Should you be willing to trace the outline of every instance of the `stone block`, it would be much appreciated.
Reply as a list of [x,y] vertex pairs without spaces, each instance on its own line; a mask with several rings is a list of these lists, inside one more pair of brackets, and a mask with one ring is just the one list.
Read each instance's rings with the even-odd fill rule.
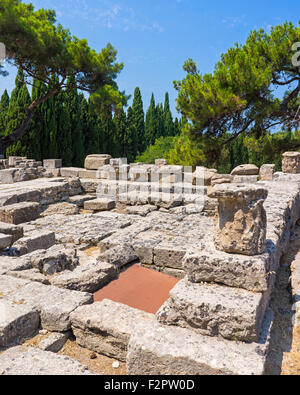
[[77,309],[71,314],[72,329],[78,344],[83,347],[96,352],[121,361],[126,361],[127,346],[130,336],[134,331],[135,325],[139,322],[146,320],[150,321],[154,321],[154,315],[142,311],[125,305],[108,300],[101,301],[88,306],[84,306]]
[[96,170],[88,170],[84,169],[84,170],[79,171],[79,178],[92,179],[98,179],[99,177],[98,171]]
[[275,164],[265,164],[261,166],[259,176],[260,174],[260,180],[263,181],[272,181],[274,176],[275,170]]
[[22,238],[24,234],[23,229],[23,227],[10,224],[4,222],[0,222],[0,232],[1,234],[10,235],[12,236],[12,243],[16,242],[18,239]]
[[95,199],[95,196],[89,195],[76,195],[74,196],[73,196],[68,199],[70,203],[77,205],[79,207],[84,207],[84,202]]
[[11,167],[15,167],[18,161],[23,161],[27,159],[26,157],[12,156],[10,156],[8,160],[9,162],[9,166]]
[[115,201],[108,198],[100,198],[92,200],[91,200],[84,202],[84,209],[88,210],[101,211],[106,211],[114,209],[116,205],[116,203]]
[[52,333],[41,341],[38,345],[38,348],[44,351],[46,351],[56,353],[60,351],[68,340],[70,335],[69,331],[66,333]]
[[51,247],[56,243],[55,234],[54,232],[44,231],[35,231],[30,234],[30,236],[26,236],[20,239],[14,244],[14,248],[18,251],[20,255],[28,254],[37,250],[45,250]]
[[68,270],[56,275],[51,278],[51,284],[58,287],[77,291],[94,293],[104,286],[117,277],[117,273],[114,266],[105,262],[91,262],[77,267],[72,271]]
[[161,167],[162,166],[166,166],[167,164],[167,160],[165,159],[156,159],[155,162],[155,166]]
[[248,341],[258,341],[260,336],[262,324],[269,300],[269,293],[262,294],[223,286],[214,284],[195,284],[183,279],[170,291],[170,297],[160,309],[157,314],[157,318],[160,323],[167,325],[175,325],[191,329],[203,335],[214,336],[221,336],[229,340]]
[[12,169],[8,169],[0,170],[0,183],[7,184],[12,184],[18,182],[27,181],[31,179],[30,175],[28,173],[27,169],[23,169],[11,168]]
[[224,174],[213,174],[210,182],[211,186],[213,186],[221,184],[228,184],[233,182],[233,177],[232,175]]
[[253,184],[257,183],[258,179],[258,176],[256,175],[236,175],[234,176],[233,177],[233,183],[244,184]]
[[259,173],[259,168],[256,166],[252,164],[244,164],[246,165],[241,165],[232,170],[231,175],[234,176],[238,176],[236,175],[242,176],[258,175]]
[[64,203],[58,203],[48,206],[45,210],[41,212],[40,217],[44,217],[61,214],[64,215],[74,215],[79,214],[79,210],[80,211],[78,206],[74,204],[66,202],[62,202]]
[[68,168],[61,168],[60,171],[61,177],[76,178],[80,177],[79,176],[79,171],[80,173],[83,169],[82,168],[70,167]]
[[43,167],[47,169],[53,169],[62,168],[62,159],[48,159],[43,161]]
[[22,223],[33,221],[39,217],[39,207],[40,209],[39,203],[33,202],[24,202],[11,205],[0,207],[0,221],[11,224],[18,225]]
[[138,257],[135,252],[132,246],[124,244],[119,245],[111,248],[106,251],[99,256],[98,259],[101,262],[107,262],[111,264],[115,267],[119,269],[126,265],[135,261],[139,258]]
[[107,165],[110,163],[110,159],[113,158],[109,155],[103,154],[97,154],[93,155],[90,155],[86,157],[84,167],[88,170],[98,170],[98,168],[102,166]]
[[8,349],[0,355],[0,371],[2,375],[25,376],[63,376],[92,375],[87,368],[76,361],[68,357],[30,347],[19,346]]
[[37,310],[25,304],[18,304],[11,301],[0,298],[0,347],[6,347],[20,340],[32,335],[39,327],[39,314]]
[[3,249],[10,247],[12,245],[13,237],[10,235],[0,233],[0,250]]
[[134,331],[131,336],[128,347],[127,362],[127,373],[130,375],[181,375],[185,376],[192,375],[262,375],[265,371],[264,367],[265,361],[265,351],[264,347],[257,344],[247,344],[225,340],[221,338],[216,338],[199,335],[189,330],[177,327],[169,327],[161,325],[154,321],[144,321],[136,326]]

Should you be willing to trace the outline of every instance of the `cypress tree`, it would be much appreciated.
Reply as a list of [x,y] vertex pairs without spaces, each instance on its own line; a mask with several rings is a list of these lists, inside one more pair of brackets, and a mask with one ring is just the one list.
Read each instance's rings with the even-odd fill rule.
[[164,130],[165,136],[174,136],[175,134],[174,125],[171,110],[170,112],[169,96],[168,91],[165,95],[165,100],[163,113],[164,123]]
[[127,157],[128,161],[128,163],[134,162],[135,159],[137,154],[137,147],[138,145],[136,127],[136,120],[132,107],[129,107],[127,113],[126,127],[126,131],[124,139],[124,157]]
[[69,112],[71,124],[72,138],[72,149],[73,155],[72,162],[73,166],[82,167],[84,162],[85,155],[84,148],[84,139],[81,119],[80,118],[80,99],[76,88],[74,88],[75,84],[73,78],[69,78],[67,85],[70,90],[66,93],[65,98],[66,107]]
[[79,95],[81,101],[80,108],[80,118],[82,123],[82,127],[84,140],[84,146],[85,156],[92,154],[100,153],[99,142],[98,118],[93,111],[91,101],[86,100],[83,94]]
[[158,104],[156,108],[156,116],[157,128],[155,137],[157,139],[166,135],[165,133],[164,120],[164,112],[162,104]]
[[63,105],[58,116],[58,128],[59,132],[58,147],[58,157],[62,159],[64,166],[72,166],[73,153],[72,152],[72,137],[71,122],[70,115],[65,105]]
[[126,157],[125,153],[125,149],[126,127],[127,127],[126,120],[126,114],[123,108],[117,112],[114,117],[115,133],[114,137],[115,141],[115,145],[114,143],[115,149],[114,156],[117,157]]
[[113,154],[115,150],[115,141],[114,136],[115,130],[115,126],[112,115],[112,111],[110,106],[105,106],[102,110],[100,116],[101,130],[103,134],[102,135],[102,143],[100,147],[101,154],[102,153],[104,153],[108,154],[113,155]]
[[174,123],[174,136],[179,135],[181,131],[180,132],[179,121],[177,117],[176,116]]
[[136,149],[139,153],[143,152],[146,147],[145,140],[145,116],[143,106],[142,96],[139,87],[136,87],[135,91],[134,92],[134,97],[133,101],[132,106],[134,125],[136,132],[136,137],[135,139],[137,144]]
[[153,145],[158,135],[158,127],[159,129],[157,114],[157,109],[155,103],[154,94],[152,93],[150,104],[150,105],[146,113],[145,134],[145,136],[146,146]]
[[6,127],[6,123],[7,113],[9,105],[9,100],[10,102],[9,96],[7,90],[5,90],[1,97],[0,104],[0,135],[3,136],[5,132]]
[[[24,77],[23,72],[19,69],[16,79],[15,83],[15,87],[12,93],[11,98],[7,112],[7,120],[5,132],[5,135],[8,135],[15,131],[19,127],[20,127],[26,115],[26,110],[30,104],[31,100],[27,87],[24,82]],[[11,155],[23,156],[27,156],[28,146],[28,136],[26,135],[17,142],[8,148],[6,153],[7,157]]]

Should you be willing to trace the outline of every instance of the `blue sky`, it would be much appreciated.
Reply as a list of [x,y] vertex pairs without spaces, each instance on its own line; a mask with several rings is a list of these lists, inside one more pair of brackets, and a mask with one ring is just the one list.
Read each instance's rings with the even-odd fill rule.
[[[110,41],[118,51],[118,60],[124,62],[125,67],[118,79],[119,88],[131,95],[137,85],[141,88],[145,110],[149,105],[151,93],[154,92],[157,101],[163,101],[165,92],[169,91],[172,110],[175,116],[175,100],[177,95],[172,82],[183,77],[182,65],[186,59],[193,58],[202,72],[211,72],[220,55],[237,42],[244,42],[251,30],[263,27],[268,30],[272,26],[289,20],[297,24],[300,18],[300,2],[296,0],[254,0],[246,2],[232,0],[222,1],[180,0],[32,0],[36,8],[50,8],[56,10],[58,20],[76,36],[88,39],[90,46],[98,51]],[[0,79],[0,93],[6,88],[10,91],[14,84],[14,72],[11,72],[9,77]]]

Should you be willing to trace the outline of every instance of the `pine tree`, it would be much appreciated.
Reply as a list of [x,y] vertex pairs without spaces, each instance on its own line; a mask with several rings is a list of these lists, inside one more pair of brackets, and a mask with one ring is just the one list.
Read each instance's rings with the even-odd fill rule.
[[[25,116],[27,108],[31,102],[31,99],[27,87],[24,83],[24,77],[23,72],[19,69],[16,79],[15,83],[15,87],[12,93],[11,98],[7,112],[7,120],[5,132],[5,135],[8,135],[21,126]],[[11,155],[23,156],[27,156],[28,146],[28,136],[26,135],[16,143],[12,145],[7,149],[6,153],[7,157]]]
[[[143,106],[142,96],[139,87],[136,87],[135,91],[134,92],[134,97],[132,105],[133,116],[134,122],[134,126],[136,130],[136,142],[137,144],[136,149],[139,153],[143,152],[146,147],[145,140],[145,116]],[[134,150],[133,148],[132,153]]]
[[165,99],[163,115],[164,121],[164,130],[165,136],[174,136],[175,134],[174,125],[172,115],[170,108],[169,100],[169,96],[168,91],[165,95]]
[[1,97],[0,104],[0,135],[3,136],[5,132],[6,126],[7,110],[8,112],[9,103],[10,99],[7,91],[6,89]]
[[84,148],[84,139],[81,119],[80,118],[80,99],[76,88],[73,87],[76,86],[73,78],[69,78],[68,83],[68,87],[69,91],[66,93],[65,98],[66,107],[69,112],[71,124],[72,136],[72,147],[73,157],[72,162],[73,166],[82,167],[84,162],[85,155]]

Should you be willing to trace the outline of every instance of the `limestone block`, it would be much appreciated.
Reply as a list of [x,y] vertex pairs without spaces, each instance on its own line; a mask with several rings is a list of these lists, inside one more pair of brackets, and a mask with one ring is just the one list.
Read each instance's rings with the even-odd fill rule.
[[106,251],[99,256],[98,259],[99,262],[107,262],[111,264],[119,269],[128,264],[137,260],[138,258],[132,246],[130,245],[125,244],[121,244],[119,245],[111,248]]
[[183,279],[170,291],[170,297],[160,309],[157,314],[157,318],[160,323],[167,325],[176,325],[194,330],[202,335],[217,336],[221,336],[226,339],[244,341],[258,341],[261,332],[261,328],[269,299],[269,294],[254,293],[246,290],[232,288],[214,284],[196,284]]
[[50,285],[50,282],[48,278],[44,275],[37,269],[33,268],[33,269],[14,271],[8,271],[4,274],[14,277],[27,280],[38,282],[46,285]]
[[26,236],[20,239],[14,244],[14,248],[18,251],[20,255],[24,255],[33,252],[37,250],[47,249],[53,246],[56,241],[55,237],[55,233],[50,231],[35,231],[30,234],[30,236]]
[[100,211],[104,211],[111,210],[115,208],[116,203],[115,201],[108,198],[100,198],[92,200],[91,200],[84,202],[84,209],[89,210]]
[[0,299],[0,346],[5,347],[21,339],[25,339],[27,337],[31,335],[38,329],[39,323],[39,314],[37,310],[25,304],[17,304],[5,299]]
[[68,215],[74,215],[79,214],[79,210],[80,211],[78,206],[74,204],[66,202],[62,202],[64,203],[58,203],[48,206],[40,215],[41,217],[45,217],[59,214]]
[[49,169],[54,169],[61,168],[62,166],[62,159],[48,159],[43,161],[43,167]]
[[88,170],[84,169],[84,170],[79,171],[79,178],[93,179],[97,179],[99,178],[98,173],[98,171],[96,170]]
[[241,343],[225,340],[221,338],[208,337],[197,334],[190,330],[177,327],[170,327],[161,325],[155,321],[144,321],[136,326],[134,331],[131,336],[128,347],[127,362],[127,373],[130,375],[189,375],[262,375],[264,371],[265,355],[264,357],[265,348],[254,343],[250,344]]
[[220,186],[213,188],[209,191],[208,196],[214,198],[218,198],[218,207],[214,223],[215,227],[214,234],[214,241],[217,249],[225,252],[246,255],[256,255],[264,252],[266,245],[266,228],[267,222],[266,213],[263,204],[268,195],[268,191],[264,188],[251,186],[237,185],[233,186]]
[[9,162],[9,167],[15,167],[18,161],[22,161],[27,159],[26,157],[12,156],[10,156],[8,160]]
[[177,246],[173,244],[166,241],[162,241],[158,246],[154,246],[153,252],[154,256],[154,264],[160,267],[165,267],[177,269],[182,269],[182,261],[184,256],[187,250],[179,245]]
[[63,347],[69,338],[70,334],[70,332],[65,332],[67,333],[52,333],[44,339],[38,344],[38,348],[44,351],[46,351],[56,353],[60,351]]
[[68,168],[61,168],[60,171],[61,177],[75,178],[79,177],[79,173],[83,170],[82,168],[70,167]]
[[241,165],[232,170],[231,175],[233,176],[237,176],[237,175],[241,176],[252,175],[258,175],[259,173],[259,168],[256,166],[252,164],[244,164],[246,165]]
[[271,277],[271,273],[275,268],[272,267],[272,261],[269,254],[265,254],[253,256],[249,256],[234,254],[229,254],[225,252],[216,250],[212,242],[204,248],[192,248],[186,253],[183,259],[183,267],[188,277],[189,281],[196,283],[207,282],[218,283],[227,285],[231,287],[242,288],[251,291],[263,292],[269,288]]
[[155,162],[155,166],[161,167],[162,166],[166,166],[167,164],[167,160],[165,159],[156,159]]
[[3,375],[30,376],[39,376],[37,375],[46,376],[63,376],[92,375],[87,368],[76,361],[68,357],[30,347],[18,346],[9,349],[0,355],[0,370]]
[[110,164],[109,163],[111,158],[113,158],[109,155],[103,154],[97,154],[93,155],[90,155],[86,157],[84,167],[88,170],[97,170],[99,167]]
[[63,289],[54,286],[46,285],[36,282],[31,282],[19,288],[14,292],[10,294],[10,299],[18,303],[25,303],[35,308],[40,312],[41,324],[43,328],[52,331],[63,332],[67,331],[71,328],[70,315],[76,308],[82,305],[93,303],[93,298],[91,294]]
[[121,361],[126,361],[127,346],[130,336],[134,331],[135,326],[137,323],[145,320],[150,321],[154,321],[154,315],[142,311],[125,305],[108,300],[101,301],[88,306],[84,306],[77,309],[71,314],[72,329],[78,344],[90,350],[103,354]]
[[18,225],[22,223],[33,221],[39,217],[39,204],[35,202],[24,202],[11,205],[0,207],[0,221],[12,224]]
[[221,184],[225,184],[232,183],[233,181],[233,176],[226,174],[216,174],[212,175],[210,183],[211,183],[211,186],[213,186]]
[[58,287],[82,292],[88,292],[93,293],[97,291],[104,286],[117,277],[117,273],[115,268],[113,265],[103,262],[91,262],[77,267],[72,271],[65,271],[51,278],[51,284]]
[[258,179],[258,176],[256,175],[243,175],[245,176],[240,175],[237,175],[233,176],[233,183],[244,184],[253,184],[257,183]]
[[77,205],[79,207],[83,207],[85,201],[94,200],[95,198],[95,196],[89,195],[77,195],[73,196],[68,199],[70,203]]
[[274,176],[275,170],[275,165],[273,164],[265,164],[261,166],[259,176],[260,174],[260,180],[263,181],[272,181]]
[[10,224],[4,222],[0,222],[0,233],[2,234],[11,235],[12,237],[12,243],[16,242],[18,239],[22,238],[24,234],[23,229],[23,227]]
[[0,233],[0,250],[3,249],[10,247],[12,245],[13,237],[10,235]]
[[287,152],[283,154],[282,167],[282,169],[283,173],[292,174],[299,174],[300,172],[300,152]]
[[12,168],[10,169],[0,170],[0,183],[7,184],[12,184],[18,182],[27,181],[31,179],[31,178],[27,170],[28,169],[22,169]]

